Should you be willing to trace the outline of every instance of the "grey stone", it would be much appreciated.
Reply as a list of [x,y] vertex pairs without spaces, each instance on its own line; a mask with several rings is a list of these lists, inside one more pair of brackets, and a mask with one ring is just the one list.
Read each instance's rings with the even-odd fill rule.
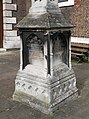
[[[78,91],[76,87],[76,79],[73,70],[70,70],[64,63],[60,63],[59,68],[60,66],[60,68],[56,70],[53,77],[49,77],[45,78],[34,76],[34,74],[32,75],[28,72],[26,70],[20,71],[18,73],[15,82],[15,92],[13,98],[15,100],[29,104],[32,107],[34,107],[39,110],[47,114],[51,114],[52,113],[59,107],[61,102],[65,100],[67,100],[74,96],[74,97],[78,96]],[[63,69],[64,69],[60,74],[60,71],[61,67]],[[65,70],[66,68],[66,72]],[[56,77],[55,75],[56,73]]]
[[47,0],[43,1],[45,0],[41,1],[43,0],[34,2],[32,6],[29,11],[29,14],[20,21],[17,26],[19,28],[41,28],[41,29],[43,28],[48,29],[52,29],[52,28],[56,29],[65,28],[70,28],[68,27],[72,28],[74,26],[70,24],[65,18],[61,12],[61,11],[58,7],[58,2],[57,0],[53,1]]
[[[13,99],[27,104],[47,114],[51,114],[56,110],[58,109],[60,105],[66,101],[76,97],[78,96],[78,90],[76,87],[76,78],[74,72],[69,65],[70,65],[70,50],[69,52],[70,46],[70,42],[69,38],[70,34],[70,30],[73,26],[69,23],[68,23],[61,12],[58,7],[58,2],[57,0],[53,1],[49,0],[38,0],[36,1],[32,0],[32,6],[30,10],[29,9],[29,13],[17,26],[22,33],[21,39],[25,42],[22,44],[21,51],[21,60],[20,69],[17,74],[15,82],[15,91],[13,97]],[[55,33],[55,28],[56,30],[57,37],[53,37],[53,39],[52,39],[50,30],[53,31],[54,36],[56,36]],[[44,40],[44,34],[46,37],[46,39],[43,44],[41,43],[39,39]],[[28,63],[22,68],[24,60],[26,63],[26,59],[28,60],[29,59]],[[38,34],[40,33],[41,35],[41,31],[45,31],[45,35],[43,32],[41,39]],[[24,50],[26,54],[28,51],[27,59],[24,54],[23,56],[23,52]],[[25,31],[29,29],[30,33]],[[34,32],[32,31],[34,28]],[[39,46],[42,45],[41,47]]]

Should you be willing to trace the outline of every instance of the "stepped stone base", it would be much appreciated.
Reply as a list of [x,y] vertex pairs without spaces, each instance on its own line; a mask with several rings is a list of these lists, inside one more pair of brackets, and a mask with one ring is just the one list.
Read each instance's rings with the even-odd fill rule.
[[15,83],[15,91],[13,97],[14,100],[25,103],[47,114],[51,114],[59,108],[61,104],[68,100],[72,98],[72,99],[78,96],[78,91],[76,87],[76,79],[73,70],[70,70],[64,63],[60,63],[60,65],[54,68],[54,73],[52,77],[51,76],[47,77],[33,76],[29,71],[28,73],[26,69],[22,70],[24,71],[19,71],[16,78]]

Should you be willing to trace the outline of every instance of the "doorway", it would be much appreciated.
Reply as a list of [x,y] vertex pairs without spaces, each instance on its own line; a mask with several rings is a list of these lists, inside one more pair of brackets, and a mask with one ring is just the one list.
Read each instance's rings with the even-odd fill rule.
[[2,0],[0,0],[0,48],[4,47],[3,46],[3,7]]

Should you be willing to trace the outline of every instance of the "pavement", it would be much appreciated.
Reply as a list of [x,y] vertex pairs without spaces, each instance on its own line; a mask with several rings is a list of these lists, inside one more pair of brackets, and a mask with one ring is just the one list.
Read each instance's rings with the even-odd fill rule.
[[12,96],[14,91],[15,83],[15,77],[17,72],[19,68],[19,50],[16,50],[12,51],[0,52],[0,119],[89,119],[89,63],[79,63],[73,62],[73,68],[75,72],[77,80],[77,87],[79,90],[79,95],[76,99],[62,105],[58,111],[52,116],[46,115],[28,106],[18,102],[12,100]]

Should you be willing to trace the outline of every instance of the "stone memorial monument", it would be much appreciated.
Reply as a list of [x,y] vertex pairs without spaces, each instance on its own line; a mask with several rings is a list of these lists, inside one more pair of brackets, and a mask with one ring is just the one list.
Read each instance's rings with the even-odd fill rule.
[[73,27],[65,18],[58,7],[58,0],[32,0],[32,6],[29,10],[29,14],[25,17],[18,23],[17,28],[19,29],[21,40],[20,61],[20,69],[17,74],[15,82],[15,91],[13,95],[13,99],[20,102],[26,103],[26,104],[47,114],[51,114],[59,108],[60,110],[60,104],[70,99],[74,98],[78,96],[78,91],[76,87],[76,78],[74,72],[71,67],[71,48],[70,50],[71,45],[70,40],[71,32],[71,28],[74,28]]

